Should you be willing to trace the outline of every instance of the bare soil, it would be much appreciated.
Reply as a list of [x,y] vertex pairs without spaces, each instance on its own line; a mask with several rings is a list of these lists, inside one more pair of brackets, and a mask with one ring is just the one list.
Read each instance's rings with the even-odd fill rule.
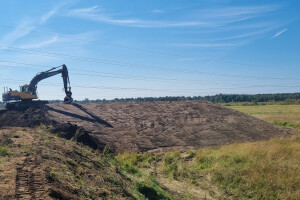
[[40,123],[47,124],[51,131],[69,139],[73,138],[94,148],[103,148],[107,146],[113,151],[119,152],[128,151],[162,151],[176,149],[205,148],[223,145],[232,143],[265,140],[274,137],[291,135],[293,131],[289,129],[280,128],[261,120],[234,110],[219,105],[204,101],[175,101],[171,102],[125,102],[112,103],[62,104],[50,104],[43,109],[39,108],[31,108],[25,111],[0,111],[0,127],[10,126],[29,127],[40,125]]
[[4,147],[7,151],[7,155],[0,155],[0,199],[11,200],[17,199],[26,200],[39,199],[48,200],[52,199],[69,200],[94,199],[134,199],[128,191],[131,186],[131,182],[124,177],[109,161],[97,151],[92,150],[84,145],[79,145],[74,142],[60,138],[48,133],[39,127],[35,129],[29,128],[8,128],[0,130],[0,147]]

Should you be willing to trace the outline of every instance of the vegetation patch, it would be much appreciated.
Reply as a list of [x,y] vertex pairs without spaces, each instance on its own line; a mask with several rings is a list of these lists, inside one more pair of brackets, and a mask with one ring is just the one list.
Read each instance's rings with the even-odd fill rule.
[[[144,182],[138,182],[137,190],[147,198],[158,199],[157,192],[153,187],[153,182],[146,182],[150,174],[154,174],[153,178],[158,178],[155,173],[160,171],[169,181],[171,185],[173,181],[185,182],[187,187],[199,187],[204,190],[207,190],[207,195],[214,197],[227,195],[237,199],[297,199],[300,195],[300,159],[300,135],[295,135],[289,138],[276,138],[269,141],[229,145],[214,149],[180,152],[168,152],[170,153],[142,156],[134,153],[116,156],[124,163],[129,163],[134,169],[144,173],[152,169],[148,176],[144,175],[136,179],[146,181]],[[223,194],[217,194],[210,185],[216,185]],[[151,163],[145,161],[152,156],[156,158]]]
[[299,124],[295,124],[290,122],[283,121],[285,122],[276,121],[272,123],[275,125],[284,127],[293,128],[300,129],[300,125]]
[[9,145],[13,143],[13,140],[11,139],[12,135],[10,134],[3,134],[2,136],[1,134],[0,140],[0,144],[1,146],[5,146]]
[[9,155],[8,150],[7,152],[6,148],[0,146],[0,156],[2,156]]
[[145,198],[153,200],[171,200],[171,196],[170,198],[163,190],[158,187],[154,185],[151,186],[143,183],[137,183],[136,187],[139,192],[144,195]]

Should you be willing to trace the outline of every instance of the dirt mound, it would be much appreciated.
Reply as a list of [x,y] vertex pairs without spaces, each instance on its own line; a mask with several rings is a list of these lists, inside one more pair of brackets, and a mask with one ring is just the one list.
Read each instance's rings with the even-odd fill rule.
[[199,148],[223,145],[235,142],[241,142],[262,140],[277,136],[283,136],[291,134],[291,130],[276,127],[268,123],[237,111],[204,101],[184,101],[180,102],[142,102],[110,103],[72,104],[67,105],[63,104],[51,104],[44,109],[30,109],[24,112],[12,111],[2,111],[0,114],[0,126],[35,126],[42,122],[52,125],[54,133],[60,133],[63,137],[70,138],[74,138],[90,146],[103,148],[105,145],[116,151],[148,151],[163,150],[177,148],[183,149],[190,148]]
[[46,114],[45,109],[37,108],[30,108],[24,111],[16,111],[10,110],[12,111],[1,110],[0,113],[0,127],[10,126],[11,127],[33,127],[41,124],[42,123],[49,123],[49,119],[46,116]]

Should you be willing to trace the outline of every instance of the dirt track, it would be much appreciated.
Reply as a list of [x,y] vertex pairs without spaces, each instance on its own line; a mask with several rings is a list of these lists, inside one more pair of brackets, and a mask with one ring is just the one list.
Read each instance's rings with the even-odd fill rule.
[[100,103],[78,104],[65,105],[63,104],[50,104],[45,110],[37,109],[30,109],[24,112],[12,111],[6,112],[1,110],[0,117],[0,127],[5,126],[33,126],[38,125],[42,122],[54,125],[53,132],[60,133],[64,132],[64,137],[69,138],[75,137],[79,141],[87,144],[93,147],[101,147],[107,146],[116,151],[147,151],[166,150],[176,148],[182,149],[193,148],[201,148],[222,145],[237,142],[241,142],[262,140],[277,136],[283,136],[291,134],[291,130],[276,127],[268,123],[237,111],[204,101],[184,101],[180,102],[138,102],[116,103]]

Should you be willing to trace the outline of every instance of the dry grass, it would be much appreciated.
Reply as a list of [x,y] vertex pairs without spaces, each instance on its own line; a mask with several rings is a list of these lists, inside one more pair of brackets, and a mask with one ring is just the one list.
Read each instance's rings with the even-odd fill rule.
[[211,175],[213,181],[222,188],[229,194],[237,198],[268,199],[299,199],[300,195],[300,135],[296,135],[290,138],[279,138],[268,140],[270,141],[242,144],[237,144],[225,146],[213,151],[207,150],[196,152],[197,157],[202,156],[211,158],[211,166],[207,169],[206,173]]

